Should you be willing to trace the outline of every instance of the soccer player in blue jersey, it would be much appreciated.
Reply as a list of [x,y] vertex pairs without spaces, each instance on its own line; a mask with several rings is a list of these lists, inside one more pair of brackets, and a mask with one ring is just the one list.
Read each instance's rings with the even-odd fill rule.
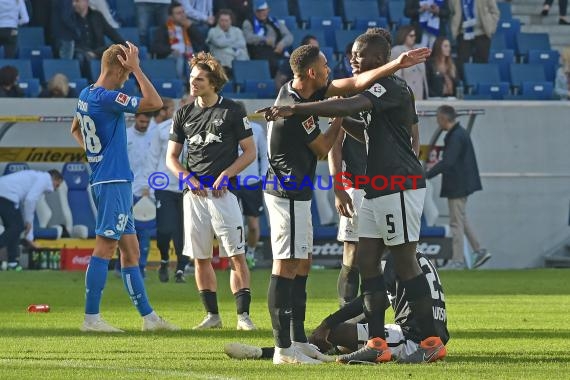
[[[101,74],[94,84],[86,88],[80,93],[75,116],[71,128],[72,135],[85,150],[92,172],[90,180],[92,194],[97,208],[96,235],[95,247],[85,278],[86,292],[85,317],[81,330],[99,332],[123,332],[108,324],[101,318],[99,310],[102,292],[106,282],[109,261],[118,246],[121,252],[122,277],[129,296],[143,318],[143,331],[167,330],[179,330],[179,328],[167,322],[155,313],[149,303],[144,284],[138,265],[140,253],[133,220],[132,209],[133,204],[132,185],[133,177],[128,158],[124,112],[132,113],[153,111],[162,108],[162,101],[152,84],[140,68],[137,47],[127,41],[127,46],[116,44],[109,47],[103,54],[101,62]],[[119,91],[127,79],[132,72],[141,87],[142,97],[131,96]]]

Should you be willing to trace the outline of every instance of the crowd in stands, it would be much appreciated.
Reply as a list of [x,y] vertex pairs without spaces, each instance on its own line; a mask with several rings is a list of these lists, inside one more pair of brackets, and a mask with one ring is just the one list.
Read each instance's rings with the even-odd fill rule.
[[[210,51],[223,65],[232,81],[222,91],[228,96],[238,98],[273,97],[280,86],[291,77],[288,61],[290,52],[298,45],[309,42],[318,44],[326,56],[334,78],[350,75],[351,41],[369,27],[384,27],[393,34],[393,57],[417,46],[433,47],[433,54],[429,62],[396,73],[408,82],[418,100],[437,97],[491,98],[495,99],[564,98],[568,93],[568,63],[559,65],[559,52],[550,49],[548,35],[520,33],[520,21],[511,17],[510,3],[499,3],[508,7],[499,7],[495,0],[238,0],[0,0],[0,69],[0,97],[74,97],[82,86],[97,80],[96,69],[102,52],[110,43],[124,43],[127,39],[139,46],[141,59],[147,61],[145,68],[161,95],[179,98],[184,91],[189,71],[186,62],[198,51]],[[544,71],[520,83],[515,80],[518,71],[528,64],[542,64]],[[69,65],[79,69],[79,74],[65,69],[46,75],[46,66],[52,58],[71,61]],[[55,81],[68,90],[54,92],[48,85]],[[134,79],[126,84],[127,90],[137,90]],[[568,19],[560,12],[561,25]],[[545,3],[543,14],[548,14],[549,4]],[[241,66],[242,60],[252,63]]]

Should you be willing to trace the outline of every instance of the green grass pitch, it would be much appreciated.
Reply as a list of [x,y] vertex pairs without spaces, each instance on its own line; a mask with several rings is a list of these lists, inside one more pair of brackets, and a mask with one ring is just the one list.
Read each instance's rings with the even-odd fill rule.
[[[182,332],[149,334],[140,332],[142,320],[130,302],[121,282],[110,272],[102,303],[102,315],[112,325],[126,330],[126,334],[112,335],[83,334],[79,330],[83,315],[84,274],[60,272],[0,272],[0,379],[211,379],[354,379],[372,376],[376,379],[503,379],[570,379],[570,272],[566,270],[541,270],[500,271],[441,272],[448,310],[448,323],[451,336],[446,361],[425,365],[404,365],[392,363],[374,366],[344,366],[333,363],[316,366],[274,366],[268,361],[238,361],[227,358],[223,352],[224,343],[236,341],[259,345],[272,345],[269,316],[266,307],[266,294],[269,271],[261,270],[252,271],[253,287],[252,317],[260,329],[253,332],[235,332],[235,305],[228,286],[228,273],[218,273],[220,310],[225,328],[217,331],[192,331],[191,327],[200,322],[204,314],[192,276],[187,284],[159,283],[155,271],[149,272],[146,282],[151,303],[159,314],[183,328]],[[336,307],[336,270],[315,270],[309,278],[309,298],[306,324],[308,332]],[[51,313],[27,313],[26,308],[31,303],[49,303],[52,309]],[[394,316],[389,312],[387,322]]]

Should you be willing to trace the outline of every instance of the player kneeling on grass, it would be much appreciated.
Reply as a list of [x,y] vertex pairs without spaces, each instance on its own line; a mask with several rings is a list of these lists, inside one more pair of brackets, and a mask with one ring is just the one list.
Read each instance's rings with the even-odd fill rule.
[[[447,352],[445,346],[437,345],[431,347],[425,344],[421,347],[420,342],[423,335],[419,328],[417,318],[406,299],[402,287],[397,285],[397,279],[394,269],[392,257],[389,253],[384,268],[384,279],[386,283],[387,294],[395,313],[395,324],[385,324],[386,341],[392,353],[392,360],[402,363],[416,363],[433,362],[444,358]],[[339,310],[325,318],[308,339],[310,343],[315,345],[323,352],[343,354],[356,351],[368,342],[368,325],[364,323],[354,323],[344,322],[363,314],[363,300],[360,296]],[[449,337],[443,288],[437,271],[430,261],[421,253],[417,253],[416,257],[421,268],[429,282],[431,291],[433,316],[433,325],[439,337],[444,344],[448,343]],[[237,343],[230,343],[225,346],[225,353],[232,358],[239,359],[272,359],[274,347],[258,347]],[[348,364],[358,364],[363,362],[353,361]]]

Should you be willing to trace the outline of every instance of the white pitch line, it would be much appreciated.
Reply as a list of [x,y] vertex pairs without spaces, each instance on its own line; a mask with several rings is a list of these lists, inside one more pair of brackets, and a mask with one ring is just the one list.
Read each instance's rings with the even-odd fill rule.
[[61,361],[56,359],[32,360],[6,359],[0,359],[0,363],[9,365],[26,366],[31,366],[46,365],[46,362],[50,361],[49,365],[54,367],[67,368],[81,368],[124,371],[129,372],[136,372],[153,373],[157,375],[163,375],[198,378],[202,379],[225,380],[234,380],[233,378],[217,376],[215,375],[205,375],[190,371],[170,370],[164,370],[149,368],[126,367],[108,366],[99,366],[91,364],[91,362],[86,362],[70,360],[65,360]]

